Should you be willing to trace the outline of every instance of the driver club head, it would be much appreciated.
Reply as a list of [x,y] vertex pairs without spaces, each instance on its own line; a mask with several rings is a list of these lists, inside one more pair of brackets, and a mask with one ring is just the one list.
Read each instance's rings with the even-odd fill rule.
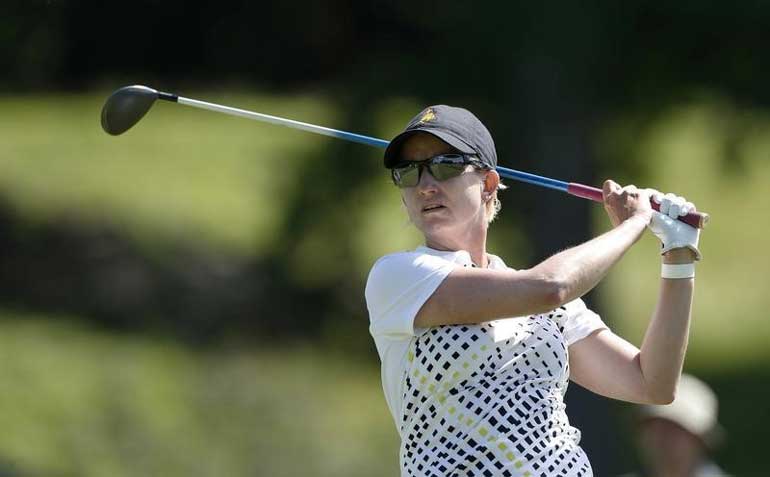
[[105,132],[112,135],[120,135],[136,124],[149,110],[159,96],[158,91],[148,87],[139,85],[133,85],[120,88],[111,94],[106,101],[102,109],[101,118],[101,125]]

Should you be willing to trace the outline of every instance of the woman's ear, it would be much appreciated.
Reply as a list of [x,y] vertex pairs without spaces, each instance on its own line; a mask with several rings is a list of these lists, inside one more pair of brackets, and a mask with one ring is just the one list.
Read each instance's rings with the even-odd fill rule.
[[483,199],[486,203],[494,194],[497,189],[500,182],[500,177],[496,170],[490,170],[485,172],[486,173],[482,182],[483,189],[482,194]]

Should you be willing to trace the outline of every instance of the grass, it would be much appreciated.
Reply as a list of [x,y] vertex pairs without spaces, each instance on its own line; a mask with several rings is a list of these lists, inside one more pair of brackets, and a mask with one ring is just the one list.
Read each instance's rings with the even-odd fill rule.
[[120,476],[142,475],[189,476],[250,475],[389,476],[397,474],[397,435],[381,393],[376,366],[333,356],[311,347],[278,345],[260,350],[221,349],[195,352],[173,343],[135,336],[117,336],[96,332],[57,317],[32,316],[4,311],[0,317],[0,456],[19,470],[39,475]]

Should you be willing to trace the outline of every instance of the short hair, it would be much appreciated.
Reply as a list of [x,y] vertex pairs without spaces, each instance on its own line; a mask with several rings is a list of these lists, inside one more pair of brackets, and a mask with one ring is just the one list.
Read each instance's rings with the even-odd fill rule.
[[487,224],[491,224],[494,221],[502,207],[502,204],[498,197],[498,191],[507,189],[507,186],[500,181],[495,191],[490,199],[485,203],[486,215]]

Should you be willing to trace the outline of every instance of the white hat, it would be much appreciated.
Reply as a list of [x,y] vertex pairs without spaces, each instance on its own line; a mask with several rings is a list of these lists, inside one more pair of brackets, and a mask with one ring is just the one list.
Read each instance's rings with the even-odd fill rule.
[[641,411],[642,416],[646,418],[659,418],[672,421],[691,433],[699,437],[709,446],[715,446],[721,440],[723,431],[717,420],[718,410],[718,400],[716,395],[708,385],[691,375],[682,374],[679,383],[674,401],[667,405],[643,405]]

